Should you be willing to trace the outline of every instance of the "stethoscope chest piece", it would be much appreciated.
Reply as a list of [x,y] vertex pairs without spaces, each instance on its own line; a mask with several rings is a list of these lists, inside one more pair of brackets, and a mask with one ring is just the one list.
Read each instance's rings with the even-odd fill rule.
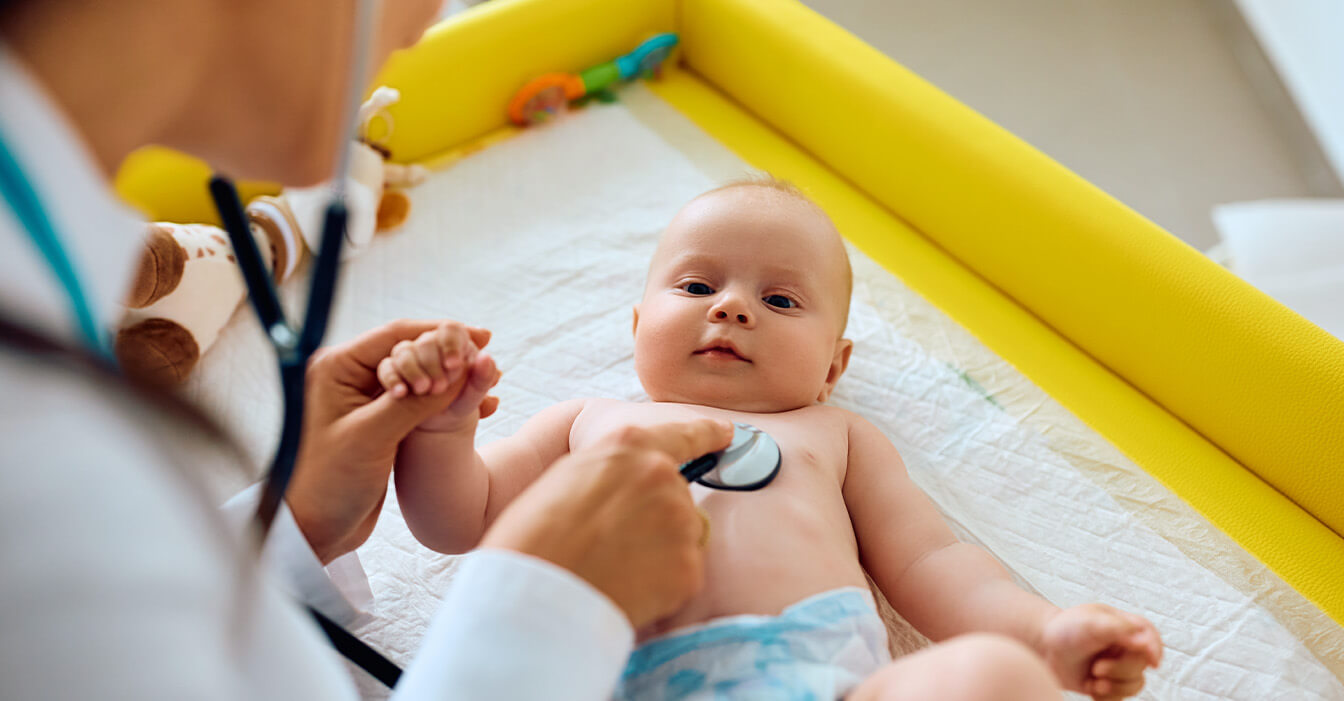
[[734,434],[730,445],[722,451],[708,454],[690,462],[682,467],[682,473],[687,479],[715,489],[743,491],[759,490],[769,484],[778,474],[782,460],[778,444],[768,434],[753,426],[743,423],[734,423]]

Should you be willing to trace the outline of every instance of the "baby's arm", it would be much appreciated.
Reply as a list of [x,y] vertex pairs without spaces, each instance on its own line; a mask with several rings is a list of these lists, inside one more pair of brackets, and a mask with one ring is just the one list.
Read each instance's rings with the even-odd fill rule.
[[1049,662],[1066,688],[1103,697],[1120,697],[1135,694],[1143,682],[1143,669],[1159,662],[1161,646],[1156,630],[1144,619],[1096,603],[1062,611],[1049,602],[1014,585],[1007,572],[987,551],[958,541],[926,495],[913,484],[897,451],[878,429],[860,417],[852,417],[849,435],[849,461],[843,491],[859,546],[862,563],[895,608],[922,633],[936,641],[972,631],[995,632],[1013,637],[1037,651]]
[[861,561],[895,608],[915,627],[935,642],[970,631],[990,631],[1008,635],[1034,646],[1043,622],[1059,610],[1056,606],[1017,587],[1002,566],[981,548],[959,542],[925,494],[912,482],[896,449],[876,427],[861,418],[853,417],[849,435],[849,461],[843,491],[860,549]]
[[444,553],[461,553],[474,548],[500,511],[549,465],[568,452],[570,429],[585,400],[573,400],[552,406],[534,416],[513,436],[487,445],[478,452],[475,447],[475,422],[449,431],[415,430],[401,445],[394,474],[398,497],[406,522],[417,539],[430,548]]

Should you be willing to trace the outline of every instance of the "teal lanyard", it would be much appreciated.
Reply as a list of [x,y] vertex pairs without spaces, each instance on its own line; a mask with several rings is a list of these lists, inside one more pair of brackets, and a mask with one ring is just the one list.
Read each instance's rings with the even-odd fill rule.
[[66,293],[82,340],[89,349],[109,361],[112,357],[106,338],[99,331],[78,274],[37,195],[1,134],[0,135],[0,193],[45,260]]

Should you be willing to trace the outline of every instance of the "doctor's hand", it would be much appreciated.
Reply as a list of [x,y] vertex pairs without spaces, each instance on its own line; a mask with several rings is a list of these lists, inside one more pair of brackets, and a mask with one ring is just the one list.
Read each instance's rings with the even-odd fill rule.
[[637,629],[677,611],[703,584],[703,551],[700,545],[706,526],[691,497],[689,487],[677,469],[682,463],[728,445],[733,434],[730,422],[703,419],[652,427],[628,427],[601,441],[564,457],[543,472],[542,476],[505,508],[482,539],[481,546],[509,549],[536,556],[568,569],[608,596],[626,615]]
[[[400,320],[383,325],[347,343],[322,349],[309,365],[305,395],[306,402],[302,447],[285,500],[307,540],[323,564],[355,549],[369,537],[377,520],[385,495],[398,443],[427,418],[444,412],[457,396],[456,391],[398,397],[382,390],[376,368],[397,346],[443,327],[442,320]],[[489,331],[461,326],[473,347],[482,349],[490,341]],[[494,404],[482,404],[481,416],[488,416]]]

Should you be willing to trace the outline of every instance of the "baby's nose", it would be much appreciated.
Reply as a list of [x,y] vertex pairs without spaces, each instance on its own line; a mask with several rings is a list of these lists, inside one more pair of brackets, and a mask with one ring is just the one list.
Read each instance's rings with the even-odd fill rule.
[[731,315],[726,310],[720,309],[715,312],[715,318],[719,320],[728,320],[731,316],[739,323],[745,324],[749,323],[750,319],[746,313],[738,312]]
[[734,322],[747,328],[751,328],[754,324],[755,319],[747,298],[739,294],[725,293],[710,309],[710,318],[713,323],[730,323]]

